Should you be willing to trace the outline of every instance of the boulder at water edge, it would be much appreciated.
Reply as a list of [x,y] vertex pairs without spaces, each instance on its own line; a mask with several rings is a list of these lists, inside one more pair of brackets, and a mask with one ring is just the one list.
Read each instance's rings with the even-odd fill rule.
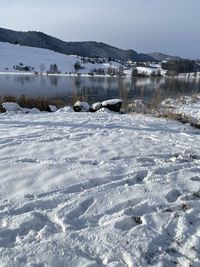
[[97,103],[92,104],[89,110],[91,112],[95,112],[101,109],[102,105],[102,103],[101,102],[97,102]]
[[112,111],[116,112],[120,112],[121,107],[123,102],[121,99],[110,99],[112,100],[107,100],[102,102],[102,107],[105,108],[106,108]]
[[88,112],[90,108],[89,104],[85,102],[78,101],[74,104],[73,108],[75,112]]

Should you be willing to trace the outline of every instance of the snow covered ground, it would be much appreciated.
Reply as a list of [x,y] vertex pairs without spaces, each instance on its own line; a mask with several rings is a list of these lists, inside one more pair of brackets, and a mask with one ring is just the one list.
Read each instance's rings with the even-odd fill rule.
[[[34,71],[46,73],[48,71],[51,64],[57,64],[59,70],[62,74],[75,72],[74,65],[78,60],[84,68],[79,70],[78,72],[86,75],[87,74],[95,69],[104,69],[106,72],[109,67],[118,68],[122,65],[116,62],[98,64],[84,63],[81,62],[81,58],[77,56],[71,56],[58,53],[52,51],[47,49],[43,49],[39,48],[22,46],[13,44],[0,42],[0,74],[9,73],[22,73],[22,71],[16,70],[12,67],[18,65],[21,63],[25,66],[30,66],[34,68]],[[163,76],[166,72],[162,70],[160,66],[155,64],[150,67],[137,67],[138,73],[143,73],[146,75],[151,75],[153,72],[158,73],[158,70]],[[131,68],[128,70],[123,71],[127,76],[131,76],[132,70]]]
[[124,115],[108,112],[86,113],[73,113],[68,107],[56,113],[22,114],[5,113],[0,115],[0,181],[0,266],[8,267],[25,266],[39,267],[50,266],[85,266],[89,267],[100,266],[118,267],[123,266],[200,266],[200,131],[191,127],[174,121],[139,115]]
[[158,109],[158,112],[160,112],[163,114],[172,114],[181,116],[182,119],[186,121],[191,122],[190,123],[200,127],[200,94],[195,94],[191,96],[182,96],[176,99],[167,99],[161,103]]
[[[153,68],[153,64],[151,68],[151,66],[149,67],[139,67],[141,66],[136,67],[136,68],[138,72],[138,74],[143,74],[147,76],[151,76],[154,73],[156,75],[159,73],[164,76],[165,76],[166,72],[166,71],[162,69],[160,65],[155,65]],[[130,70],[125,70],[124,72],[127,76],[131,76],[132,72],[131,68]]]
[[[74,72],[74,65],[77,61],[81,62],[80,58],[76,56],[71,56],[58,53],[52,51],[47,49],[43,49],[39,48],[22,46],[13,44],[0,42],[0,72],[7,72],[12,73],[21,72],[13,69],[13,66],[18,65],[21,63],[25,66],[30,66],[34,68],[34,71],[40,72],[44,72],[48,71],[51,64],[57,64],[58,70],[62,73],[70,72]],[[81,66],[86,67],[78,72],[87,73],[91,71],[96,68],[100,68],[109,69],[110,64],[106,63],[104,64],[100,64],[82,63]],[[115,68],[121,65],[115,62],[112,62],[112,67]]]

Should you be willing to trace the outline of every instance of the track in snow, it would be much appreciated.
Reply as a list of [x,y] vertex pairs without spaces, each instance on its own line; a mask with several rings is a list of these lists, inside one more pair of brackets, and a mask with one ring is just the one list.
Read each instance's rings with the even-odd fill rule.
[[43,114],[30,117],[26,115],[1,115],[0,159],[1,171],[0,177],[2,181],[0,191],[1,200],[0,207],[0,249],[2,266],[142,266],[162,264],[166,266],[198,266],[199,260],[200,231],[199,214],[200,196],[199,187],[200,183],[199,172],[200,151],[197,145],[200,141],[199,132],[175,122],[137,116],[106,114],[56,114]]

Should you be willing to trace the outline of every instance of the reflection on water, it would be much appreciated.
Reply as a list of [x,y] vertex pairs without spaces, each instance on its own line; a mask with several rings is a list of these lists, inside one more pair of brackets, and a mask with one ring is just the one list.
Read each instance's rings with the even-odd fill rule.
[[197,79],[190,80],[166,78],[133,78],[135,79],[127,78],[105,77],[85,77],[77,76],[77,77],[33,75],[0,75],[0,96],[10,95],[15,96],[25,95],[28,97],[34,97],[59,98],[70,103],[78,99],[91,103],[113,98],[120,98],[124,100],[125,106],[134,99],[142,99],[148,102],[159,102],[170,97],[174,98],[183,95],[189,95],[200,91],[200,81]]

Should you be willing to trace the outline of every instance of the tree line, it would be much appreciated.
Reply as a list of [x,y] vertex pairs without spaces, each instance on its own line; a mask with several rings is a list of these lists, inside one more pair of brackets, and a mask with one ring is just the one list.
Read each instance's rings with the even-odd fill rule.
[[172,60],[165,62],[162,63],[162,68],[167,71],[166,75],[175,75],[181,73],[190,73],[200,71],[200,66],[195,60],[183,59],[175,59],[177,60]]

